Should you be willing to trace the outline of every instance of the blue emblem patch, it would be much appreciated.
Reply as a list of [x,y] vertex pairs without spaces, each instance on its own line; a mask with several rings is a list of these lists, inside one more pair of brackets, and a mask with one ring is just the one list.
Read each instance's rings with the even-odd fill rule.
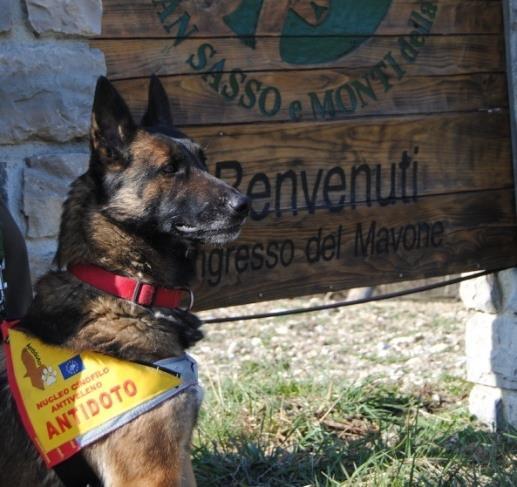
[[80,355],[74,357],[59,365],[59,368],[64,379],[67,379],[79,373],[84,369],[84,365]]

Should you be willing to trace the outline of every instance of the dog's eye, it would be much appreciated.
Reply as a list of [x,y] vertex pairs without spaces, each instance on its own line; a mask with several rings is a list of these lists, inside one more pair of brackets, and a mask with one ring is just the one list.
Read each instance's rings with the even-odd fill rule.
[[166,165],[161,168],[161,172],[164,174],[171,175],[176,173],[178,169],[177,168],[177,164],[176,164],[172,162]]

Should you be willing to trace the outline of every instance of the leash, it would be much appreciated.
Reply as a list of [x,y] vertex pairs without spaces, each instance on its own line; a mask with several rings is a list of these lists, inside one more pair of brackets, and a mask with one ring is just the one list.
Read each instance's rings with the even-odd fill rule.
[[316,312],[347,307],[362,304],[387,300],[414,294],[445,287],[491,274],[501,272],[513,268],[513,266],[493,270],[483,271],[449,280],[436,283],[393,292],[371,297],[354,300],[345,300],[316,306],[300,308],[296,308],[246,315],[241,315],[226,317],[211,317],[202,320],[204,324],[220,324],[259,319],[271,318]]
[[[192,291],[188,290],[172,290],[160,288],[125,277],[115,275],[99,268],[74,266],[70,271],[79,279],[101,290],[144,306],[178,306],[182,292],[189,291],[191,298],[189,304],[193,304]],[[378,296],[350,301],[342,301],[310,307],[274,311],[270,312],[219,318],[208,318],[203,321],[207,324],[216,324],[293,315],[322,311],[386,300],[440,288],[470,280],[509,269],[509,267],[495,270],[477,272],[473,274],[437,283],[384,294]],[[55,473],[66,487],[102,487],[101,481],[80,452],[61,464],[54,466]]]

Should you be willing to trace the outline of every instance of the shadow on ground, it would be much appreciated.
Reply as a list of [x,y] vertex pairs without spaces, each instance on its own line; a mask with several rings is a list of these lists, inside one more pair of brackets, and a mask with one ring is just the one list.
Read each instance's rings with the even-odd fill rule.
[[[323,417],[319,414],[301,419],[294,415],[290,418],[291,430],[280,433],[267,427],[275,410],[264,411],[264,418],[254,418],[258,428],[243,426],[239,436],[230,438],[221,433],[221,437],[203,441],[203,431],[194,452],[194,466],[200,487],[209,486],[335,486],[339,485],[398,486],[517,486],[517,433],[510,431],[495,434],[483,430],[462,410],[430,409],[417,397],[374,394],[372,398],[364,397],[362,407],[357,407],[352,415],[344,416],[345,407]],[[208,420],[208,412],[202,422]]]

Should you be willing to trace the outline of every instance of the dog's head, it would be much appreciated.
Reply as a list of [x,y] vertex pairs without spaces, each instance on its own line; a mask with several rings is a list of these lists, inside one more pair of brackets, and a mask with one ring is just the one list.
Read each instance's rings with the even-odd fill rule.
[[139,228],[148,233],[168,234],[184,241],[223,244],[236,238],[249,211],[248,199],[232,187],[208,173],[205,156],[202,148],[174,127],[167,96],[161,82],[154,75],[150,82],[148,107],[140,126],[135,123],[125,102],[110,82],[104,76],[98,79],[94,100],[90,138],[92,151],[90,172],[97,186],[103,214],[121,225]]

